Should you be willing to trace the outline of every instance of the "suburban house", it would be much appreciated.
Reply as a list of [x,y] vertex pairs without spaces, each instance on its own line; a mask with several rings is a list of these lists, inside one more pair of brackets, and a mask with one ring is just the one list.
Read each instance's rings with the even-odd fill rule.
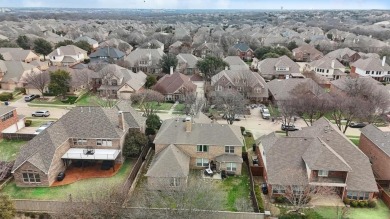
[[30,50],[24,50],[21,48],[0,48],[0,53],[3,57],[5,61],[20,61],[24,62],[29,63],[35,60],[39,60],[40,58],[39,56],[32,51]]
[[164,54],[163,50],[159,49],[146,49],[138,48],[132,52],[127,56],[123,59],[129,63],[129,67],[135,72],[142,71],[146,73],[159,73],[161,72],[161,68],[159,65],[159,63],[162,58]]
[[0,124],[0,132],[3,133],[3,132],[10,133],[14,133],[19,130],[25,127],[25,117],[17,114],[16,108],[15,107],[7,106],[0,106],[0,119],[1,117]]
[[187,54],[181,53],[176,56],[178,60],[178,64],[175,70],[183,74],[190,75],[199,73],[199,69],[196,66],[197,62],[201,59],[191,54]]
[[47,70],[49,67],[49,61],[45,61],[36,60],[32,61],[28,64],[34,65],[37,68],[42,71]]
[[114,38],[110,38],[112,39],[109,39],[100,43],[99,46],[100,48],[109,47],[113,47],[118,49],[126,53],[127,56],[133,49],[133,47],[128,43],[122,40]]
[[349,78],[345,77],[340,79],[331,81],[331,83],[330,90],[333,92],[344,93],[351,89],[350,85],[358,86],[361,84],[369,85],[371,88],[380,89],[385,89],[385,86],[380,82],[370,77],[364,76],[365,77]]
[[188,178],[189,169],[203,169],[210,167],[214,164],[216,165],[215,171],[219,172],[223,170],[230,174],[241,175],[241,170],[243,161],[242,156],[242,147],[244,143],[244,139],[238,126],[213,123],[197,123],[188,118],[184,119],[170,119],[164,121],[154,141],[155,147],[155,155],[149,169],[146,174],[148,186],[149,189],[181,189],[186,187]]
[[288,56],[285,55],[278,58],[268,58],[263,60],[258,63],[258,68],[257,66],[258,71],[263,78],[268,79],[278,78],[281,79],[287,79],[291,73],[300,73],[300,66],[288,57]]
[[1,61],[0,59],[0,81],[1,89],[8,90],[13,90],[16,88],[22,88],[24,84],[23,78],[23,74],[24,75],[32,71],[35,72],[40,72],[40,70],[33,65],[20,61]]
[[185,96],[191,94],[195,94],[196,92],[196,88],[197,86],[192,82],[190,77],[186,75],[179,73],[173,73],[173,70],[171,70],[171,74],[167,74],[160,78],[157,82],[152,88],[154,90],[159,92],[165,96],[165,100],[172,100],[174,101],[183,100]]
[[198,57],[205,58],[206,56],[210,56],[223,57],[223,50],[219,47],[217,43],[209,43],[205,42],[199,46],[194,50],[194,55]]
[[[314,81],[310,78],[292,78],[285,80],[275,79],[267,83],[269,91],[269,100],[274,103],[276,103],[280,101],[291,99],[297,90],[304,87],[307,88],[310,93],[310,95],[319,96],[325,93],[324,89],[321,87]],[[304,94],[309,96],[309,93]]]
[[135,93],[143,89],[144,84],[146,83],[146,79],[147,75],[141,71],[135,73],[128,69],[119,66],[115,64],[108,64],[100,70],[97,74],[101,82],[101,86],[97,89],[101,96],[124,99],[130,99],[132,93]]
[[382,60],[377,58],[374,58],[360,59],[355,62],[350,64],[351,68],[351,76],[369,76],[373,78],[378,81],[390,81],[389,74],[390,76],[390,67],[386,62],[386,56],[384,56]]
[[154,39],[150,41],[146,43],[145,43],[143,47],[150,49],[159,49],[163,51],[164,51],[164,43],[163,43],[158,40]]
[[59,47],[50,53],[48,56],[52,65],[61,66],[70,66],[78,63],[83,61],[88,57],[87,55],[87,51],[83,50],[76,46],[72,45],[66,45],[68,46],[63,46]]
[[323,57],[323,58],[313,61],[309,63],[310,69],[311,70],[331,80],[335,80],[344,77],[348,76],[345,72],[345,66],[336,59],[332,59],[327,57]]
[[233,48],[236,52],[236,56],[239,56],[242,60],[246,60],[248,61],[252,60],[253,55],[254,53],[252,49],[245,43],[241,42],[238,42],[232,46],[232,50]]
[[339,49],[332,51],[325,55],[325,57],[327,57],[331,59],[336,59],[342,63],[344,63],[345,65],[349,65],[348,64],[356,61],[361,58],[361,57],[358,52],[355,51],[350,49],[351,48],[341,48],[343,49]]
[[304,188],[314,188],[323,187],[334,189],[341,199],[346,198],[357,200],[367,200],[372,199],[374,195],[378,190],[368,157],[363,153],[333,124],[325,118],[321,118],[315,122],[310,127],[306,127],[299,131],[293,132],[289,132],[289,137],[283,137],[273,133],[262,137],[257,140],[259,147],[259,160],[264,166],[263,175],[269,189],[269,195],[272,197],[283,195],[290,187],[294,193],[307,190]]
[[119,60],[123,60],[125,55],[123,52],[113,47],[108,47],[110,46],[107,47],[99,48],[94,52],[92,52],[89,56],[91,62],[113,62]]
[[96,50],[94,49],[98,48],[99,44],[97,41],[87,36],[82,36],[81,34],[81,36],[75,39],[75,42],[85,41],[90,45],[93,50]]
[[386,132],[381,130],[375,126],[370,124],[361,129],[360,141],[359,142],[359,147],[362,152],[367,155],[370,161],[377,182],[388,187],[390,184],[390,169],[388,168],[390,164],[390,132]]
[[47,128],[23,146],[15,161],[12,171],[17,186],[24,187],[47,187],[52,185],[56,180],[58,174],[65,171],[70,166],[82,162],[87,161],[96,165],[101,165],[108,162],[112,164],[119,163],[123,163],[124,159],[122,153],[125,135],[128,133],[129,129],[139,130],[143,132],[145,128],[145,119],[127,104],[123,104],[124,106],[118,105],[112,108],[90,107],[75,107],[53,124]]
[[264,102],[268,100],[268,86],[264,79],[257,73],[250,70],[223,70],[211,78],[211,85],[214,91],[220,91],[235,90],[241,93],[245,97],[253,101],[258,102]]
[[300,46],[292,50],[292,54],[295,60],[297,61],[310,62],[316,60],[317,60],[323,57],[323,53],[317,50],[314,46],[307,44]]
[[249,70],[249,66],[238,56],[228,56],[223,60],[229,64],[229,69],[232,70]]

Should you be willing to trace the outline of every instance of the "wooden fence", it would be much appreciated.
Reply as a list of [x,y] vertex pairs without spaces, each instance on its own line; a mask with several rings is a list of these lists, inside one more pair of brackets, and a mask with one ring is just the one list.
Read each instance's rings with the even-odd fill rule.
[[150,145],[148,144],[143,147],[143,148],[140,155],[137,160],[132,169],[130,174],[126,180],[123,186],[122,192],[124,193],[128,193],[135,179],[148,152],[150,148]]
[[377,184],[379,191],[379,199],[380,197],[389,209],[390,207],[390,195],[385,191],[381,185]]
[[19,133],[3,133],[1,134],[3,138],[3,139],[10,140],[19,140],[28,141],[35,137],[36,136],[35,134]]
[[250,194],[253,207],[254,211],[254,212],[258,213],[260,212],[259,207],[256,196],[255,189],[255,185],[252,172],[250,167],[248,157],[248,155],[245,151],[245,155],[243,152],[243,159],[246,166],[247,164],[247,168],[249,172],[250,182]]

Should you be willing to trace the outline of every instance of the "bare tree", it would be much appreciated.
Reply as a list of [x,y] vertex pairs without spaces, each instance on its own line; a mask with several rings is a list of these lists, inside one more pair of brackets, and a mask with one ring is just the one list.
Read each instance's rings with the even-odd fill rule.
[[[282,123],[285,127],[289,127],[294,125],[296,113],[296,111],[294,107],[296,103],[295,104],[295,100],[291,98],[292,99],[282,100],[278,101],[277,104],[280,115],[282,118]],[[288,128],[285,129],[286,132],[286,136],[288,136]]]
[[150,115],[154,114],[158,104],[164,100],[164,96],[160,93],[156,91],[147,89],[142,91],[141,91],[132,95],[131,98],[132,102],[136,104],[139,104],[139,107],[144,114],[145,117],[148,117]]
[[227,120],[228,124],[232,124],[239,114],[244,114],[246,109],[247,101],[243,95],[242,95],[238,92],[234,90],[230,90],[226,91],[219,91],[215,92],[215,96],[212,99],[213,104],[217,107],[215,108],[224,112],[224,118]]
[[86,69],[82,69],[80,70],[74,70],[72,76],[72,86],[77,87],[79,87],[83,89],[90,90],[91,88],[91,78],[90,71],[92,70]]
[[24,81],[29,85],[30,85],[38,90],[42,95],[42,97],[44,96],[44,92],[48,85],[50,81],[50,76],[49,72],[45,71],[41,72],[30,71],[30,72],[24,75]]
[[191,93],[184,95],[184,106],[185,104],[184,113],[187,115],[195,115],[200,112],[203,107],[205,103],[205,99],[202,97],[197,97],[192,91]]
[[12,161],[0,160],[0,182],[4,180],[10,176],[11,176],[11,172],[14,162],[15,161]]

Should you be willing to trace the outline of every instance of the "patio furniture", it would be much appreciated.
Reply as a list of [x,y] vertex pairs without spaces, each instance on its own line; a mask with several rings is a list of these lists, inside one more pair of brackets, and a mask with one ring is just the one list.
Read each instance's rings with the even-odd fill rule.
[[208,176],[212,177],[214,174],[212,170],[208,168],[209,169],[205,169],[204,173],[207,177]]
[[57,176],[57,181],[62,181],[65,177],[65,173],[64,172],[60,172]]

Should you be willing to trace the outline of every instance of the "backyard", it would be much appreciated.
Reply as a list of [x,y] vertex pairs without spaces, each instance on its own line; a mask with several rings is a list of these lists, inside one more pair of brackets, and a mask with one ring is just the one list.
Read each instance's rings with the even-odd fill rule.
[[15,160],[18,153],[20,149],[26,142],[27,141],[11,140],[6,140],[2,139],[1,141],[0,139],[0,160],[4,160],[8,161]]
[[64,200],[68,199],[70,195],[75,196],[82,194],[89,194],[98,192],[101,188],[107,189],[108,186],[113,187],[118,187],[122,186],[129,174],[135,161],[133,160],[127,160],[122,166],[115,176],[107,178],[94,178],[82,180],[68,185],[54,187],[30,188],[25,188],[17,187],[14,181],[12,181],[3,188],[1,192],[10,195],[11,198],[16,199],[27,199],[50,200]]

